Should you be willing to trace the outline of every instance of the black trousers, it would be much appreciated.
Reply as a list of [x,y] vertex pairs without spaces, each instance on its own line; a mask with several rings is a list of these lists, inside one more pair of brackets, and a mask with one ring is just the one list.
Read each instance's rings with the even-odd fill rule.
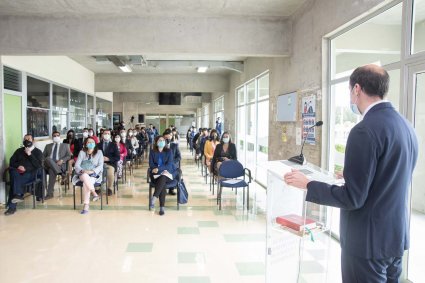
[[341,259],[342,279],[343,283],[361,283],[365,282],[370,283],[396,283],[400,282],[399,279],[402,269],[402,257],[394,257],[382,259],[366,259],[353,256],[341,250]]
[[169,179],[165,176],[161,176],[156,179],[153,178],[153,176],[151,176],[151,181],[152,179],[155,186],[154,196],[159,198],[160,205],[161,207],[165,206],[165,200],[167,192],[166,189],[166,184]]

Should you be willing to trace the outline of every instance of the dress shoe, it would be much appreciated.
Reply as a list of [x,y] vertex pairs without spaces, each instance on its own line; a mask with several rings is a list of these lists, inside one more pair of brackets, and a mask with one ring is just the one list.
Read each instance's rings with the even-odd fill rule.
[[176,195],[176,191],[175,193],[174,190],[169,190],[169,195]]
[[108,196],[111,196],[113,193],[111,189],[108,189],[107,192]]
[[44,200],[48,200],[53,198],[53,195],[46,195],[44,199]]
[[16,208],[10,208],[3,213],[7,216],[12,215],[16,212]]

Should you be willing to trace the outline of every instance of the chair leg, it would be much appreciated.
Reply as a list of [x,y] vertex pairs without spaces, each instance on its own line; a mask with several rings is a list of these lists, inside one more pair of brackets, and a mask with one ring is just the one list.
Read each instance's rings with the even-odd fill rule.
[[76,208],[76,198],[75,193],[76,193],[75,189],[75,185],[73,185],[73,197],[74,211]]
[[247,211],[249,211],[249,184],[247,187]]
[[[106,189],[105,187],[106,200],[107,206],[109,204],[108,197],[108,179],[106,179]],[[101,189],[102,191],[102,188]]]
[[80,204],[84,203],[83,202],[83,195],[82,197],[83,193],[82,187],[80,187]]
[[243,210],[245,206],[245,189],[243,189]]
[[150,184],[149,185],[149,197],[148,201],[149,211],[151,211],[151,206],[152,192],[152,188]]
[[219,210],[221,210],[222,206],[222,187],[220,186],[219,192],[216,194],[219,194]]
[[177,210],[179,210],[179,205],[180,191],[179,187],[177,185]]
[[102,187],[100,187],[100,191],[99,195],[100,195],[101,206],[101,210],[103,210],[103,200],[102,191]]
[[33,193],[33,209],[35,209],[35,201],[36,195],[35,197],[36,193],[36,184],[33,183],[32,185]]

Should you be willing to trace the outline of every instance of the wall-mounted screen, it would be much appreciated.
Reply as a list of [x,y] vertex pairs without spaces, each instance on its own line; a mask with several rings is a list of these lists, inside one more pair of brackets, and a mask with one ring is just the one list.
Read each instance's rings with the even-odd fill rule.
[[297,92],[287,94],[278,96],[277,101],[277,121],[282,122],[295,122],[297,117],[297,108],[298,104],[297,99]]
[[179,92],[160,92],[159,95],[159,105],[181,105],[181,93]]

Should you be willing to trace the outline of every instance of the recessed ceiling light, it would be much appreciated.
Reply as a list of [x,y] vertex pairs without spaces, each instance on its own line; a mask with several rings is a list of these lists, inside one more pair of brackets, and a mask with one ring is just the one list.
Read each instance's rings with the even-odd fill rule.
[[198,67],[197,70],[197,72],[201,73],[205,73],[207,71],[208,67],[206,66],[201,66],[203,67]]
[[130,66],[128,65],[124,65],[126,66],[119,66],[120,69],[124,72],[132,72],[132,70]]

